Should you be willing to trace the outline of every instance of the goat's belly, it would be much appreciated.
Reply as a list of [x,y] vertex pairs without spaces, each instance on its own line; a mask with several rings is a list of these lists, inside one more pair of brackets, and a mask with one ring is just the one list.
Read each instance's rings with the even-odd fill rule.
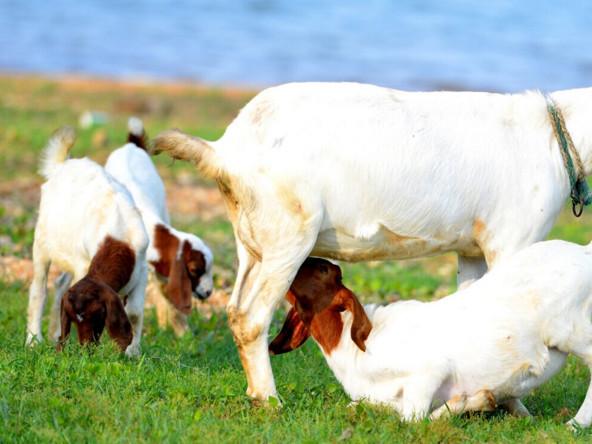
[[428,236],[416,237],[399,235],[389,230],[383,226],[379,226],[372,235],[354,235],[343,230],[331,228],[320,232],[311,255],[353,262],[360,261],[392,259],[404,259],[428,256],[450,251],[458,251],[467,256],[481,256],[481,251],[472,239],[464,239],[457,236],[443,237]]
[[535,370],[535,366],[526,364],[519,367],[512,373],[509,379],[493,390],[493,394],[498,402],[502,402],[508,399],[523,397],[539,386],[543,384],[562,369],[566,361],[567,354],[555,349],[549,349],[549,358],[542,371]]

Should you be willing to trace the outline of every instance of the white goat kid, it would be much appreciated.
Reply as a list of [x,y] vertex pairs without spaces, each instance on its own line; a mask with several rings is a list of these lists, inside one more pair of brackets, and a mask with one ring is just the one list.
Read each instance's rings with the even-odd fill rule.
[[[213,288],[212,268],[213,264],[213,254],[207,245],[198,237],[193,234],[180,231],[171,226],[166,204],[165,187],[150,157],[146,151],[146,138],[142,122],[136,118],[131,118],[128,125],[128,144],[112,152],[106,162],[105,170],[129,190],[141,215],[150,240],[147,252],[147,259],[149,263],[151,288],[157,291],[156,300],[159,322],[163,327],[168,316],[176,333],[181,336],[187,329],[186,316],[191,311],[192,293],[201,300],[209,297]],[[171,302],[173,310],[167,310],[163,303],[165,299],[163,295]]]
[[[33,261],[34,273],[29,295],[27,345],[42,340],[41,319],[47,295],[47,275],[50,262],[55,263],[65,274],[58,280],[53,308],[51,312],[52,339],[57,341],[61,334],[59,317],[62,297],[72,281],[77,282],[86,276],[92,259],[102,246],[109,246],[114,239],[118,246],[131,250],[134,263],[128,276],[117,276],[121,288],[114,289],[120,294],[128,296],[125,311],[131,323],[133,338],[126,350],[126,355],[139,355],[143,320],[143,311],[147,274],[145,257],[148,239],[141,217],[129,193],[100,166],[87,158],[66,160],[75,139],[74,129],[62,128],[51,139],[43,154],[41,173],[47,180],[41,187],[41,200],[33,248]],[[109,264],[98,264],[102,273],[109,270]],[[117,269],[112,272],[119,275],[121,270]],[[103,251],[103,255],[109,256],[109,252]],[[97,285],[97,291],[104,287]],[[114,257],[114,265],[119,259]],[[114,255],[121,254],[113,250]]]
[[[195,163],[203,175],[216,180],[225,200],[236,238],[239,265],[234,289],[227,308],[230,322],[248,380],[248,394],[261,400],[277,394],[267,351],[267,334],[273,311],[283,297],[302,262],[310,255],[352,261],[411,258],[451,251],[459,252],[459,284],[473,281],[500,260],[546,236],[570,192],[570,185],[548,116],[545,98],[537,93],[507,95],[464,92],[410,93],[367,85],[348,83],[308,83],[283,85],[265,90],[247,104],[219,141],[209,142],[172,130],[156,137],[154,149]],[[553,92],[552,97],[563,113],[585,169],[589,175],[592,165],[592,89]]]
[[[319,345],[331,369],[352,399],[390,406],[406,420],[420,419],[432,412],[432,419],[450,413],[493,410],[497,405],[506,405],[514,414],[529,414],[525,409],[516,408],[516,401],[546,381],[562,368],[568,354],[577,355],[592,371],[592,244],[585,247],[561,241],[546,241],[530,246],[507,259],[469,287],[434,302],[400,301],[385,306],[367,305],[362,308],[351,291],[342,285],[340,268],[322,259],[307,259],[297,274],[287,298],[295,308],[291,309],[282,330],[270,345],[270,352],[277,354],[287,352],[301,345],[311,334]],[[592,384],[590,384],[586,398],[570,424],[588,427],[592,421]]]

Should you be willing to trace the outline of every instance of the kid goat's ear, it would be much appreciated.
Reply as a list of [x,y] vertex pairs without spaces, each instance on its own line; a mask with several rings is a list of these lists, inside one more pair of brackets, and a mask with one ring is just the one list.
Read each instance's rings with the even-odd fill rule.
[[189,314],[191,310],[192,290],[191,281],[182,257],[175,257],[171,265],[166,292],[172,304],[180,311],[185,314]]
[[269,345],[269,350],[270,354],[275,355],[286,353],[299,347],[307,340],[310,335],[310,331],[309,329],[302,320],[296,309],[292,307],[287,315],[281,330]]
[[365,342],[369,335],[372,329],[372,325],[364,309],[354,294],[346,288],[341,291],[345,292],[343,304],[346,310],[350,311],[353,315],[353,319],[351,331],[351,337],[353,341],[361,351],[366,351],[366,347]]
[[110,337],[114,340],[122,351],[125,351],[131,342],[133,337],[131,329],[131,325],[125,311],[124,307],[118,294],[109,288],[104,288],[102,296],[106,309],[106,313],[105,324]]

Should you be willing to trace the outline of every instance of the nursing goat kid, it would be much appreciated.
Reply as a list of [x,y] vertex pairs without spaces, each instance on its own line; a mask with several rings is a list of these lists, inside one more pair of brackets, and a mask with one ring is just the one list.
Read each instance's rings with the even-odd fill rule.
[[[68,336],[72,321],[77,325],[78,336],[80,343],[97,342],[105,326],[120,347],[129,355],[139,355],[143,320],[144,296],[147,281],[146,252],[148,238],[140,215],[130,194],[100,166],[87,158],[66,160],[75,139],[74,130],[62,127],[51,139],[43,154],[41,173],[47,180],[41,187],[41,200],[33,247],[33,261],[34,273],[29,295],[27,345],[42,340],[41,319],[47,295],[47,274],[51,261],[66,273],[58,279],[50,324],[54,341],[60,339],[60,346]],[[127,297],[125,310],[119,295]],[[74,285],[68,290],[73,280]]]
[[[322,259],[308,258],[300,269],[286,297],[292,306],[282,329],[269,348],[273,354],[285,353],[303,344],[312,334],[336,377],[353,400],[385,405],[394,409],[406,420],[422,419],[431,413],[432,419],[451,413],[492,410],[501,404],[517,415],[528,415],[528,411],[517,401],[561,370],[568,354],[575,354],[592,370],[592,245],[581,246],[561,241],[548,241],[531,245],[508,259],[467,288],[434,302],[401,301],[382,306],[373,304],[362,307],[353,293],[342,284],[340,267]],[[588,427],[592,421],[592,383],[583,403],[570,425]]]
[[[156,137],[153,149],[195,163],[202,175],[215,179],[223,195],[234,230],[239,262],[236,281],[227,309],[230,324],[248,380],[248,395],[262,400],[277,394],[267,350],[267,335],[273,311],[287,291],[299,267],[309,255],[351,261],[402,259],[456,251],[459,256],[458,284],[468,284],[504,258],[546,236],[570,193],[570,182],[547,110],[549,100],[537,92],[511,95],[467,92],[412,93],[354,83],[294,83],[267,89],[256,96],[243,109],[219,141],[209,142],[171,130]],[[562,113],[582,164],[580,175],[588,175],[592,167],[592,88],[554,92],[549,96]]]
[[148,255],[150,288],[158,294],[154,295],[159,324],[163,326],[170,321],[176,334],[181,335],[187,330],[186,315],[191,311],[192,295],[204,300],[210,296],[213,286],[212,272],[213,254],[207,245],[198,237],[193,234],[180,231],[171,226],[166,204],[166,194],[164,185],[150,157],[146,151],[146,137],[142,121],[136,118],[130,118],[128,125],[128,139],[129,143],[111,153],[105,165],[106,171],[129,190],[142,217],[149,238]]

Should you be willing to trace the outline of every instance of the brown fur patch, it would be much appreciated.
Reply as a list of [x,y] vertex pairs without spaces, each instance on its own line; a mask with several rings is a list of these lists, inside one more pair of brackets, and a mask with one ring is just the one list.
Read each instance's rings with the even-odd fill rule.
[[143,131],[141,135],[139,135],[129,132],[128,135],[127,142],[135,144],[138,147],[146,151],[147,151],[148,142],[148,138],[145,132]]
[[168,229],[163,225],[157,224],[154,229],[154,246],[159,254],[159,261],[150,261],[158,274],[165,277],[169,276],[172,263],[177,254],[177,252],[179,245],[179,240],[176,236],[172,235]]
[[[154,248],[159,252],[159,261],[149,261],[154,267],[156,273],[168,279],[168,282],[164,290],[165,297],[179,310],[186,314],[190,312],[191,308],[191,300],[193,289],[199,284],[199,280],[205,271],[205,260],[203,253],[193,250],[188,242],[184,241],[180,257],[176,257],[180,241],[176,236],[172,234],[168,228],[161,224],[157,224],[154,229]],[[188,266],[191,265],[191,272]]]
[[135,253],[127,243],[120,241],[109,236],[107,236],[90,263],[89,270],[87,276],[96,281],[103,282],[116,292],[119,292],[129,281],[135,265]]

